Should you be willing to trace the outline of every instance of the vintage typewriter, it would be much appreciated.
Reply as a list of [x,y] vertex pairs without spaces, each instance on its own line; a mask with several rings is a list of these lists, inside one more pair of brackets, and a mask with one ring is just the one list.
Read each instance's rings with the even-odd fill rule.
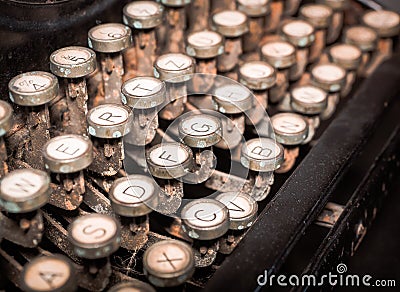
[[320,275],[333,270],[355,253],[367,230],[399,176],[400,57],[398,50],[400,20],[396,1],[316,0],[168,0],[152,1],[80,0],[74,1],[0,0],[1,67],[0,136],[0,291],[180,291],[217,290],[248,291],[271,288],[256,282],[260,275],[281,273]]

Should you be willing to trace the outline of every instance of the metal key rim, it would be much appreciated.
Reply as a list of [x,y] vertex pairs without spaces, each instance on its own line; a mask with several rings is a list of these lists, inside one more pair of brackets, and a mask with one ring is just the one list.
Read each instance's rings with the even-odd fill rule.
[[140,2],[145,3],[144,2],[157,6],[157,13],[153,14],[154,15],[140,16],[135,16],[129,13],[128,10],[130,5],[138,5],[139,1],[136,2],[132,2],[125,5],[123,9],[123,23],[127,25],[136,29],[151,29],[157,27],[162,21],[162,19],[164,8],[163,6],[159,4],[152,1],[140,1]]
[[[93,159],[93,150],[92,152],[93,145],[90,139],[84,136],[72,134],[57,136],[51,139],[44,145],[43,150],[43,156],[45,164],[46,169],[50,170],[51,172],[58,173],[70,173],[77,172],[87,167],[92,163]],[[52,143],[58,140],[64,139],[65,138],[73,138],[82,140],[86,143],[88,143],[88,151],[86,151],[82,154],[77,157],[68,159],[62,159],[62,160],[54,158],[47,154],[46,151],[47,147]],[[68,165],[72,163],[74,164],[74,166]]]
[[[28,168],[30,169],[20,169],[14,170],[6,175],[0,182],[0,203],[8,212],[13,213],[27,213],[31,211],[37,210],[48,202],[50,196],[52,192],[52,188],[50,186],[50,178],[46,172],[36,169]],[[18,198],[10,196],[1,191],[1,185],[6,181],[8,176],[14,175],[18,175],[20,173],[24,173],[28,171],[32,172],[44,179],[44,183],[36,193],[28,198]]]
[[[290,67],[296,63],[296,49],[292,43],[283,40],[281,41],[277,41],[269,42],[263,45],[261,49],[261,53],[264,60],[273,66],[278,69],[285,69]],[[275,56],[269,55],[265,53],[263,48],[267,46],[272,44],[273,43],[284,43],[285,45],[289,45],[293,47],[293,51],[291,54],[284,56]]]
[[[186,53],[190,56],[200,59],[205,59],[212,58],[216,57],[224,52],[224,39],[222,35],[217,32],[208,30],[202,30],[204,31],[194,32],[190,33],[187,37],[187,42]],[[201,34],[202,33],[207,33],[214,34],[221,39],[213,45],[203,45],[205,46],[197,45],[195,44],[190,42],[190,38],[197,34]]]
[[233,85],[229,85],[225,86],[221,86],[215,90],[212,96],[212,101],[214,105],[215,110],[225,114],[241,114],[253,107],[253,96],[251,91],[242,85],[234,85],[236,87],[242,91],[241,93],[246,94],[245,98],[241,100],[237,101],[232,101],[225,97],[219,94],[218,90],[228,87],[232,87]]
[[[376,32],[371,28],[367,26],[357,25],[350,27],[346,29],[344,34],[345,36],[345,43],[346,43],[357,46],[358,47],[364,52],[374,51],[377,46],[378,40],[378,36]],[[374,35],[374,38],[371,40],[365,40],[355,39],[349,35],[349,32],[356,30],[360,30],[362,29],[370,31],[368,32]]]
[[[131,29],[123,24],[117,23],[104,23],[106,24],[101,24],[94,27],[89,30],[88,35],[88,46],[95,51],[102,53],[116,53],[122,51],[132,45],[132,36]],[[96,39],[93,35],[94,32],[99,29],[109,27],[114,27],[116,26],[125,31],[124,35],[120,37],[107,40]]]
[[[329,92],[337,92],[341,90],[344,86],[346,81],[346,71],[340,66],[333,63],[324,63],[322,64],[318,64],[312,68],[310,73],[311,75],[311,81],[317,86]],[[319,66],[330,66],[335,67],[340,70],[343,76],[343,77],[333,80],[329,80],[323,79],[318,76],[314,76],[316,75],[312,73]]]
[[[213,29],[217,31],[225,37],[228,38],[234,38],[239,37],[243,35],[248,32],[248,28],[247,17],[243,12],[236,10],[226,10],[215,13],[211,18],[212,20],[212,25]],[[215,16],[222,13],[228,13],[226,12],[230,12],[243,14],[245,21],[242,22],[235,25],[227,25],[219,24],[215,22]]]
[[[124,136],[130,132],[133,119],[133,114],[130,108],[126,106],[118,104],[103,104],[95,107],[90,110],[89,111],[86,116],[88,125],[88,132],[93,136],[99,138],[111,139],[114,138],[120,138]],[[111,125],[105,125],[99,124],[91,120],[90,117],[95,111],[101,108],[105,108],[107,107],[117,107],[122,109],[127,112],[127,117],[125,121]]]
[[[282,164],[284,160],[284,149],[282,145],[276,142],[272,138],[257,138],[249,140],[242,146],[241,153],[241,163],[244,167],[248,167],[251,170],[261,172],[270,172],[275,170],[279,168]],[[247,153],[247,145],[257,140],[261,140],[263,139],[267,139],[273,142],[275,146],[279,148],[279,152],[273,158],[267,159],[269,158],[263,159],[250,157]]]
[[285,116],[293,116],[298,119],[301,119],[304,123],[305,124],[304,129],[295,133],[285,133],[273,127],[275,134],[276,141],[281,144],[290,146],[294,145],[298,145],[302,143],[307,138],[308,134],[308,124],[307,122],[301,115],[288,112],[290,113],[278,113],[271,117],[271,121],[272,127],[274,124],[274,120],[278,119]]
[[[121,88],[122,98],[122,102],[128,106],[134,109],[147,109],[154,108],[160,105],[165,101],[166,95],[166,87],[165,82],[159,80],[159,79],[152,77],[145,76],[141,77],[136,77],[125,81]],[[143,79],[143,78],[151,80],[159,84],[160,89],[155,93],[143,96],[134,95],[129,93],[126,88],[126,85],[139,79]]]
[[161,3],[166,6],[175,7],[182,7],[191,3],[191,0],[161,0]]
[[[121,228],[119,222],[113,217],[106,215],[98,213],[92,213],[76,218],[68,227],[68,238],[72,245],[74,251],[79,257],[89,259],[95,259],[107,257],[119,249],[120,245],[121,238],[120,236],[121,232]],[[74,226],[89,217],[93,218],[98,217],[107,217],[107,220],[112,220],[116,227],[115,234],[110,238],[94,244],[92,243],[85,243],[73,238],[72,234],[72,230]]]
[[[400,16],[395,12],[388,10],[382,10],[378,11],[372,10],[373,11],[369,11],[365,12],[361,18],[362,23],[376,31],[379,36],[379,37],[386,38],[394,37],[399,34],[400,28]],[[376,13],[386,13],[391,14],[397,17],[398,21],[397,25],[390,27],[381,27],[369,24],[365,19],[368,15]]]
[[[242,230],[250,227],[252,224],[257,218],[258,205],[256,200],[255,200],[249,195],[243,193],[231,192],[225,192],[220,194],[215,198],[215,199],[225,204],[222,200],[223,196],[231,196],[234,198],[240,196],[244,198],[249,201],[249,206],[250,204],[252,209],[251,211],[247,216],[240,218],[232,218],[230,215],[229,207],[228,210],[230,224],[229,229],[234,230]],[[231,199],[228,203],[228,205],[231,201]],[[229,206],[226,204],[227,208]]]
[[257,5],[247,5],[240,0],[237,0],[238,10],[244,12],[247,16],[252,17],[261,17],[267,15],[271,12],[271,8],[270,6],[272,1],[268,0],[264,0],[265,3],[264,3]]
[[[149,279],[150,282],[155,285],[161,287],[168,287],[177,286],[185,282],[192,277],[195,270],[195,266],[194,255],[191,247],[187,244],[178,240],[168,239],[155,243],[148,248],[145,252],[143,256],[143,269],[145,274]],[[148,265],[148,258],[150,253],[155,249],[168,244],[173,244],[179,246],[181,250],[185,253],[189,260],[188,264],[185,269],[179,271],[174,273],[166,273],[155,271]]]
[[[176,83],[184,82],[190,80],[194,76],[192,76],[195,70],[195,62],[193,58],[187,55],[180,53],[169,53],[160,56],[155,60],[154,65],[154,76],[165,82]],[[189,64],[185,67],[181,68],[178,70],[170,70],[163,68],[159,66],[158,61],[162,58],[166,58],[167,56],[172,57],[180,55],[179,56],[190,59]]]
[[[304,85],[306,86],[301,86],[293,88],[290,92],[291,100],[291,104],[294,110],[303,114],[307,114],[311,115],[320,114],[327,106],[327,101],[328,93],[319,87],[310,85]],[[309,103],[297,99],[294,93],[297,90],[299,90],[304,87],[311,87],[317,90],[326,97],[319,102]]]
[[319,3],[324,4],[332,8],[335,12],[344,10],[345,7],[346,9],[348,2],[348,0],[318,0],[315,2]]
[[[262,61],[252,61],[244,63],[242,66],[241,65],[238,71],[239,78],[239,82],[253,90],[265,90],[270,88],[274,86],[276,82],[276,77],[277,79],[275,68],[266,62]],[[253,65],[260,65],[268,68],[271,72],[268,76],[262,77],[261,78],[243,74],[243,72],[242,72],[246,66],[251,66]]]
[[[226,233],[229,229],[230,222],[229,219],[229,212],[227,207],[221,202],[214,199],[203,198],[201,199],[195,200],[188,203],[182,208],[181,213],[182,220],[183,226],[184,231],[191,237],[195,239],[202,240],[212,240],[220,237]],[[223,212],[222,217],[227,219],[221,222],[210,225],[206,227],[201,226],[197,226],[193,224],[187,219],[182,216],[187,210],[198,204],[200,200],[204,203],[211,203],[219,206],[219,212]]]
[[[349,44],[337,44],[329,48],[328,53],[330,60],[334,63],[336,63],[342,67],[347,70],[356,70],[359,66],[362,60],[362,51],[357,46]],[[331,51],[340,46],[348,46],[358,51],[359,55],[357,58],[353,59],[343,58],[340,55],[334,56]]]
[[[302,20],[298,19],[300,20],[289,20],[282,24],[280,31],[283,37],[291,43],[296,46],[302,48],[310,46],[314,41],[315,39],[315,29],[313,25],[307,21],[306,20]],[[288,34],[288,33],[284,31],[284,26],[295,22],[301,22],[311,27],[311,32],[303,36],[299,36]]]
[[[220,120],[216,117],[210,115],[204,114],[199,115],[189,116],[180,120],[178,127],[179,135],[183,142],[190,147],[200,148],[204,148],[212,146],[218,143],[222,138],[222,124]],[[183,122],[194,118],[198,116],[203,117],[205,116],[207,119],[211,119],[217,126],[215,131],[206,135],[201,136],[195,135],[191,135],[190,133],[186,133],[183,127]]]
[[[65,47],[57,50],[52,53],[50,57],[50,69],[55,76],[66,78],[79,78],[84,77],[94,72],[97,66],[96,59],[96,55],[94,51],[90,49],[85,47],[75,46],[71,46],[69,47]],[[58,63],[55,59],[56,55],[64,51],[68,51],[69,50],[84,50],[90,54],[89,59],[77,64],[62,64]]]
[[[42,71],[33,71],[20,74],[11,79],[8,85],[9,93],[10,100],[19,105],[24,106],[37,106],[45,104],[49,102],[58,96],[59,92],[59,86],[57,77],[52,74],[48,72]],[[44,76],[50,80],[50,86],[46,88],[33,92],[26,93],[22,92],[18,92],[14,85],[17,80],[23,77],[28,76],[36,76],[38,75]]]
[[[303,19],[307,21],[313,25],[315,29],[327,29],[330,24],[333,13],[333,12],[332,8],[326,5],[322,4],[318,4],[310,3],[311,4],[306,4],[301,6],[299,13],[299,14]],[[305,10],[310,7],[317,7],[321,9],[325,9],[329,12],[327,16],[321,17],[313,17],[306,14]]]
[[156,290],[150,285],[148,283],[142,282],[139,280],[133,279],[125,282],[121,282],[109,288],[108,292],[120,292],[121,290],[124,291],[123,289],[133,289],[134,292],[136,290],[134,289],[139,289],[139,291],[144,292],[156,292]]
[[1,106],[4,110],[4,116],[2,117],[0,117],[0,137],[1,137],[7,133],[12,127],[13,123],[13,109],[11,105],[7,102],[2,100],[0,100],[0,108]]
[[[157,203],[158,195],[158,186],[155,185],[154,180],[144,175],[140,175],[134,174],[129,176],[116,179],[113,183],[110,189],[109,193],[109,197],[110,201],[115,213],[121,216],[130,217],[137,217],[146,215],[153,211],[152,207]],[[154,187],[154,193],[150,197],[143,201],[135,203],[126,203],[119,200],[114,196],[115,189],[119,183],[133,180],[141,180],[153,185]]]
[[37,291],[30,288],[24,281],[27,270],[32,266],[38,262],[45,260],[48,258],[59,260],[65,263],[68,267],[70,271],[70,276],[65,283],[61,287],[57,288],[51,288],[53,292],[75,291],[77,286],[76,281],[76,275],[75,268],[73,264],[69,258],[61,254],[53,254],[49,255],[43,255],[35,258],[26,264],[23,269],[21,273],[20,282],[21,286],[24,291],[37,292]]
[[[177,142],[161,142],[163,143],[152,146],[146,153],[146,160],[148,167],[150,173],[154,176],[161,179],[174,179],[182,177],[186,175],[194,166],[193,155],[191,148],[184,144]],[[175,145],[182,148],[187,152],[188,156],[185,160],[177,165],[170,166],[160,165],[152,161],[150,157],[151,152],[160,147],[167,146],[169,145]]]

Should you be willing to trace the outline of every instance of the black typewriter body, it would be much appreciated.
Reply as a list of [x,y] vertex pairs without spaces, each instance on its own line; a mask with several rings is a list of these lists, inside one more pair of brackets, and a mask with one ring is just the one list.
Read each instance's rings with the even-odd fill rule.
[[[124,282],[134,283],[140,291],[205,291],[312,290],[340,289],[328,284],[316,287],[309,284],[289,287],[261,285],[257,280],[262,275],[284,274],[313,275],[319,277],[337,269],[338,265],[347,263],[352,256],[357,256],[357,249],[385,202],[386,197],[396,195],[392,190],[399,184],[400,164],[400,98],[400,73],[399,34],[390,37],[392,49],[373,70],[366,74],[357,74],[349,92],[341,97],[330,117],[321,120],[310,142],[284,148],[289,151],[298,146],[297,154],[288,170],[283,173],[275,173],[268,196],[258,202],[257,219],[243,231],[230,231],[221,237],[201,241],[187,235],[183,229],[181,220],[153,211],[131,225],[131,217],[117,216],[121,225],[131,226],[120,234],[123,245],[109,256],[88,258],[78,256],[72,247],[68,228],[77,218],[97,213],[115,216],[110,200],[111,187],[114,181],[134,172],[137,168],[135,159],[126,155],[120,170],[111,175],[97,170],[97,164],[85,167],[79,177],[62,177],[46,168],[51,182],[58,181],[59,186],[67,188],[81,180],[84,188],[76,208],[59,208],[63,203],[57,202],[41,206],[42,219],[35,223],[34,213],[27,212],[31,225],[23,233],[42,224],[41,236],[38,243],[24,247],[7,238],[5,216],[22,224],[18,213],[11,215],[1,206],[0,237],[0,291],[35,291],[23,284],[24,266],[39,256],[63,255],[71,262],[77,276],[68,280],[76,283],[59,291],[118,291],[115,286]],[[88,47],[88,31],[98,25],[108,23],[123,23],[123,8],[132,1],[100,0],[6,1],[0,0],[0,99],[12,105],[15,117],[10,131],[4,137],[7,161],[3,161],[7,171],[0,173],[0,180],[17,169],[32,168],[41,163],[35,155],[29,156],[34,165],[20,157],[19,141],[35,138],[37,145],[45,144],[36,137],[30,137],[29,130],[22,133],[24,125],[32,129],[32,120],[24,120],[32,109],[11,102],[9,98],[9,81],[19,74],[32,71],[49,71],[50,55],[58,49],[69,46]],[[186,54],[187,37],[206,4],[209,12],[206,29],[216,29],[210,24],[213,13],[229,9],[240,10],[236,1],[194,0],[182,6],[164,5],[162,21],[155,29],[156,40],[163,38],[156,46],[155,58],[171,52]],[[183,283],[167,287],[149,279],[149,268],[143,262],[145,252],[155,244],[172,239],[185,243],[198,252],[197,257],[204,257],[208,252],[215,258],[202,266],[197,262],[192,276]],[[336,40],[326,46],[319,54],[327,54],[327,48],[344,41],[346,28],[360,24],[359,20],[366,12],[376,8],[372,2],[384,9],[399,11],[400,7],[395,1],[361,1],[349,0],[342,11],[344,26]],[[261,46],[276,39],[268,39],[268,35],[282,35],[279,26],[272,31],[263,32],[259,38],[261,44],[239,54],[234,69],[223,72],[217,68],[215,73],[238,79],[239,67],[253,60],[262,60]],[[100,89],[102,64],[96,51],[98,73],[86,78],[88,111],[105,103]],[[59,78],[60,98],[44,110],[49,110],[48,140],[66,133],[59,129],[63,122],[53,122],[64,112],[57,107],[71,79]],[[236,165],[238,170],[234,175],[243,179],[248,175],[239,158],[232,162],[225,149],[214,147],[212,151],[218,160],[217,173],[229,172],[228,165]],[[183,184],[182,191],[193,199],[205,197],[216,190],[201,184]],[[175,119],[166,119],[159,116],[154,139],[149,145],[156,146]],[[127,64],[132,56],[122,52],[125,65],[124,82],[139,76],[155,76],[137,73],[141,57],[133,56],[138,59],[132,74]],[[282,25],[286,21],[301,18],[299,11],[304,5],[325,1],[298,1],[300,6],[289,14],[282,12],[278,22]],[[148,52],[137,43],[139,31],[145,35],[151,30],[131,27],[133,40],[129,48],[139,48],[145,60]],[[170,46],[168,36],[174,38],[175,27],[182,28],[182,35],[175,43],[183,45],[183,50]],[[270,117],[287,110],[278,102],[267,104]],[[214,241],[223,237],[229,242],[227,252],[219,253]],[[111,140],[92,138],[92,143],[100,149]],[[245,140],[257,138],[248,124],[244,131]],[[300,77],[288,83],[287,94],[298,84]],[[318,61],[306,64],[305,72],[311,72]],[[82,121],[73,119],[71,129],[78,129]],[[197,63],[194,74],[204,59],[191,56]],[[117,154],[121,146],[116,142],[111,147]],[[153,63],[142,66],[153,73]],[[180,15],[186,15],[185,23],[180,27]],[[163,187],[167,184],[162,177],[156,180]],[[80,85],[74,81],[72,88],[79,91]],[[266,2],[275,4],[289,2],[279,0]],[[265,24],[274,6],[263,18]],[[186,110],[190,112],[192,104],[190,98]],[[171,34],[158,28],[165,25]],[[103,155],[107,150],[100,150],[97,155]],[[118,160],[110,162],[114,168]]]

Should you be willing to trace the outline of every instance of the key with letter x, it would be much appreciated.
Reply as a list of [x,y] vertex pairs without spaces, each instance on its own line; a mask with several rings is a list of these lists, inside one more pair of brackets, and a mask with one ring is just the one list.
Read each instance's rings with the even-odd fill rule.
[[190,279],[194,272],[195,265],[194,264],[194,256],[191,247],[185,243],[175,240],[163,240],[152,245],[147,249],[143,257],[143,265],[145,274],[153,285],[160,287],[170,287],[179,285]]

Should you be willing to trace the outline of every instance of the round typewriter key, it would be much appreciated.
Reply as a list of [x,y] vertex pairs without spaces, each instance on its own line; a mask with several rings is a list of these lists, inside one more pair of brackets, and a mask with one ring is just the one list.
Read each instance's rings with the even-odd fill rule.
[[232,114],[242,113],[252,108],[253,104],[253,100],[251,92],[244,87],[240,85],[224,85],[217,88],[216,89],[213,96],[213,100],[216,110],[220,111],[221,113]]
[[261,52],[263,59],[276,68],[281,69],[290,67],[296,63],[296,50],[294,46],[290,43],[285,41],[271,41],[262,46]]
[[268,0],[237,0],[238,6],[238,10],[244,12],[247,16],[254,17],[260,17],[265,15],[269,13],[270,11],[270,5],[272,1]]
[[0,182],[0,205],[7,211],[13,213],[26,213],[38,209],[47,203],[51,192],[50,183],[50,179],[47,173],[43,171],[35,169],[21,169],[15,170],[7,174]]
[[314,32],[314,28],[309,22],[302,20],[291,20],[282,25],[281,29],[282,33],[286,39],[294,45],[300,47],[305,47],[310,45],[314,41],[315,37]]
[[85,168],[91,164],[93,159],[92,147],[92,143],[89,138],[78,135],[71,134],[69,135],[65,135],[54,137],[47,142],[44,147],[43,153],[46,169],[56,173],[71,173],[79,171]]
[[215,29],[217,31],[221,34],[226,37],[238,37],[242,35],[248,31],[247,18],[246,14],[242,12],[234,10],[226,10],[221,12],[217,13],[212,16],[212,22]]
[[21,279],[20,281],[21,287],[24,291],[35,292],[49,291],[64,292],[75,291],[77,287],[75,271],[73,264],[68,258],[62,255],[52,255],[48,256],[41,256],[35,258],[25,265],[21,274]]
[[222,136],[222,128],[221,121],[217,118],[213,116],[204,114],[200,114],[187,117],[181,120],[179,124],[179,134],[181,138],[185,144],[191,147],[201,148],[205,148],[214,145],[220,141]]
[[89,133],[93,136],[100,138],[119,138],[129,133],[132,121],[132,113],[130,109],[125,106],[116,104],[104,104],[93,108],[87,113],[88,129]]
[[146,215],[152,211],[151,207],[156,205],[158,195],[155,184],[152,178],[142,175],[130,175],[130,176],[117,179],[112,184],[109,194],[112,206],[116,214],[128,217],[136,217]]
[[313,82],[318,86],[327,91],[332,92],[336,92],[340,90],[343,86],[345,81],[346,75],[346,71],[341,67],[332,63],[327,64],[320,64],[315,66],[311,71],[311,77]]
[[315,2],[320,3],[326,5],[330,7],[334,10],[343,10],[347,4],[347,1],[349,0],[318,0]]
[[152,77],[137,77],[127,80],[122,86],[122,102],[127,105],[135,109],[148,109],[153,108],[163,103],[165,99],[166,90],[165,85],[162,81]]
[[359,66],[361,62],[362,57],[362,53],[360,49],[357,47],[353,45],[347,44],[337,44],[330,48],[328,52],[329,56],[333,62],[339,65],[345,69],[348,70],[356,70]]
[[94,51],[88,48],[84,47],[74,46],[62,48],[52,53],[50,57],[50,71],[57,76],[67,78],[76,78],[83,77],[92,73],[96,68],[96,55]]
[[206,31],[194,32],[189,35],[187,39],[187,44],[186,51],[188,55],[199,59],[206,58],[213,58],[223,53],[224,49],[223,42],[223,37],[219,33],[212,31],[204,30]]
[[116,251],[120,245],[120,226],[116,219],[110,216],[101,214],[94,213],[92,214],[81,216],[76,219],[69,225],[68,230],[69,239],[77,256],[88,259],[95,259],[107,257]]
[[8,84],[9,92],[10,99],[15,103],[22,106],[36,106],[45,104],[49,102],[55,98],[58,94],[59,90],[58,81],[56,77],[52,74],[47,72],[39,71],[34,71],[21,74],[13,78]]
[[164,10],[163,6],[155,2],[151,1],[135,1],[127,4],[123,9],[123,22],[127,25],[136,29],[148,29],[153,28],[159,25],[162,21],[163,10]]
[[275,133],[275,137],[278,143],[285,145],[297,145],[302,143],[307,138],[308,132],[308,125],[305,119],[301,116],[297,114],[293,113],[279,113],[272,116],[271,121],[272,126]]
[[376,48],[378,39],[377,33],[372,29],[368,27],[364,26],[355,26],[348,28],[345,33],[345,41],[346,43],[354,45],[358,47],[364,52],[368,51],[372,51]]
[[88,33],[88,43],[89,47],[98,52],[105,53],[114,53],[119,52],[125,49],[131,45],[132,41],[131,29],[123,24],[117,23],[109,23],[105,24],[98,25],[90,29]]
[[111,287],[108,291],[109,292],[156,292],[156,290],[150,285],[144,282],[138,281],[140,280],[134,280],[136,281],[132,281],[119,283]]
[[310,23],[317,29],[324,29],[328,27],[330,23],[333,12],[331,8],[329,6],[318,4],[306,4],[308,5],[303,5],[300,10],[300,16]]
[[380,37],[393,37],[399,34],[400,28],[400,17],[398,13],[392,11],[384,10],[377,11],[370,11],[364,14],[362,18],[362,22],[376,31]]
[[276,74],[275,70],[272,66],[265,62],[261,61],[251,61],[243,64],[239,69],[239,81],[243,84],[251,89],[256,90],[264,90],[270,88],[275,85],[276,79]]
[[158,178],[169,179],[175,178],[179,178],[185,175],[193,166],[193,154],[191,149],[187,146],[183,144],[175,142],[169,142],[167,143],[163,143],[153,146],[146,154],[147,163],[151,174]]
[[159,56],[156,60],[154,67],[154,73],[155,77],[160,78],[160,80],[175,83],[181,82],[189,80],[194,72],[195,65],[194,60],[190,57],[184,54],[178,53],[170,53]]
[[256,138],[248,141],[243,145],[241,153],[241,162],[244,167],[247,167],[251,170],[255,171],[264,172],[273,171],[279,168],[283,162],[284,156],[284,150],[281,145],[270,138]]
[[144,273],[152,284],[158,287],[171,287],[181,285],[192,277],[195,269],[194,255],[191,247],[186,243],[176,240],[163,240],[150,246],[143,255],[143,263]]
[[191,0],[161,0],[161,3],[166,6],[175,7],[181,7],[191,3]]
[[292,108],[298,112],[305,114],[318,114],[322,112],[327,106],[327,92],[318,87],[310,85],[306,85],[300,86],[294,88],[291,92],[291,102]]
[[197,199],[186,204],[181,211],[181,215],[184,231],[192,238],[200,240],[211,240],[219,237],[226,233],[229,228],[229,219],[228,208],[222,203],[214,199]]
[[229,229],[236,230],[240,230],[245,229],[249,227],[253,224],[257,217],[258,206],[254,198],[246,194],[233,192],[225,192],[227,193],[222,193],[215,198],[224,204],[228,208],[229,214],[230,224]]
[[9,131],[11,129],[13,120],[13,110],[11,106],[11,105],[4,101],[0,100],[0,137],[4,136],[8,130]]

